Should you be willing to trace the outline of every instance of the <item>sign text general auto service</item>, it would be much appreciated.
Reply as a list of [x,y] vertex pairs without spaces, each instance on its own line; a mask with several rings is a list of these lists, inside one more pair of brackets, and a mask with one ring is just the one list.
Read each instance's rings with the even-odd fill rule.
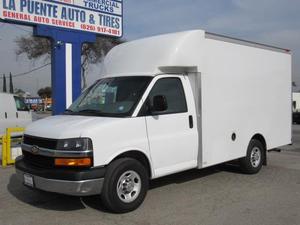
[[41,24],[58,27],[78,30],[102,34],[114,36],[118,37],[122,36],[122,0],[0,0],[0,18],[6,20],[17,22],[17,21],[36,24]]

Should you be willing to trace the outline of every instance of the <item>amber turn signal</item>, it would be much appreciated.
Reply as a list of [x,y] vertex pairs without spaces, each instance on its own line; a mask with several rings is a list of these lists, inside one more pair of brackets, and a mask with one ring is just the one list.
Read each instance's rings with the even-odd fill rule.
[[55,161],[55,166],[67,166],[74,167],[79,166],[77,167],[84,166],[91,166],[92,164],[92,162],[91,158],[76,158],[72,159],[68,158],[56,158]]

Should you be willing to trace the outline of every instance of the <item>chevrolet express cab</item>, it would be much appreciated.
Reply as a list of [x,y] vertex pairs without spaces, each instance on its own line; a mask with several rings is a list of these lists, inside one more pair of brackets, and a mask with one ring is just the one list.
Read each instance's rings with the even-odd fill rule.
[[194,168],[200,169],[233,160],[238,160],[243,172],[250,174],[257,173],[267,161],[267,150],[291,143],[291,56],[288,50],[213,34],[200,30],[194,30],[185,32],[156,36],[122,44],[112,49],[105,58],[104,76],[85,91],[66,111],[63,115],[53,116],[33,123],[26,129],[22,146],[23,156],[18,158],[15,165],[18,177],[25,185],[46,191],[78,196],[101,195],[102,203],[109,209],[115,212],[126,212],[136,209],[143,201],[147,193],[149,180]]
[[24,127],[30,123],[32,122],[32,115],[30,111],[24,102],[23,98],[20,97],[12,94],[6,93],[0,93],[0,136],[4,135],[6,131],[6,128],[13,127]]

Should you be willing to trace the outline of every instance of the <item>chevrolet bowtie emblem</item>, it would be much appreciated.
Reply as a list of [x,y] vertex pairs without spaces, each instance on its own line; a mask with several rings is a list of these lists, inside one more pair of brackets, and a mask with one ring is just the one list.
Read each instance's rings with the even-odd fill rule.
[[34,145],[33,147],[32,145],[31,151],[33,154],[37,154],[39,151],[39,147]]

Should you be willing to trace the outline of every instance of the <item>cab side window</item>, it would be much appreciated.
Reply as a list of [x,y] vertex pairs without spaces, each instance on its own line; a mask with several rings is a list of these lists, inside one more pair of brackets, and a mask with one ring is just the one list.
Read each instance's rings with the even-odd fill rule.
[[22,98],[15,96],[14,97],[16,105],[17,111],[29,111],[29,110]]
[[168,107],[166,110],[159,113],[157,114],[163,114],[180,113],[187,112],[187,106],[183,87],[180,79],[178,78],[162,78],[157,81],[150,92],[146,102],[145,103],[140,114],[141,115],[145,116],[146,115],[151,115],[150,110],[153,105],[153,100],[154,96],[156,96],[161,95],[166,97]]

